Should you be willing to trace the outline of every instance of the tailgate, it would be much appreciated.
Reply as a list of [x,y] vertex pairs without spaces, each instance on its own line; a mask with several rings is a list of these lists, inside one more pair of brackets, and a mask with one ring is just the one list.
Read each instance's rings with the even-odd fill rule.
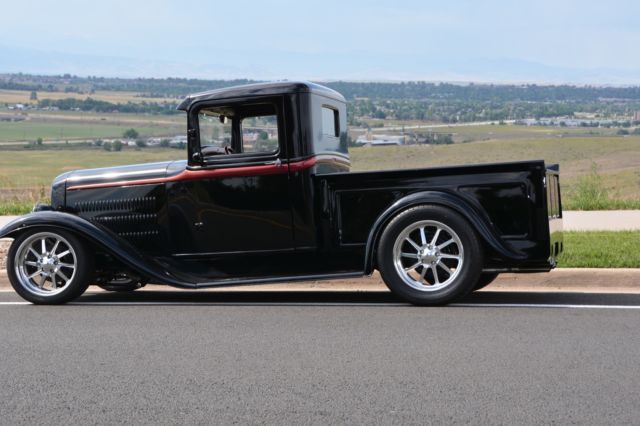
[[549,222],[550,242],[550,263],[555,266],[557,258],[563,250],[562,221],[562,210],[559,177],[559,165],[556,164],[552,165],[548,165],[546,170],[545,183],[547,206],[547,213]]

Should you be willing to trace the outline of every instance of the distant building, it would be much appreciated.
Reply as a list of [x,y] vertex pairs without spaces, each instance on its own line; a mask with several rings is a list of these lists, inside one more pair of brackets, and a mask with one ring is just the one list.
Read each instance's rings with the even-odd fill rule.
[[634,114],[633,119],[635,121],[640,121],[640,111],[636,111]]
[[356,144],[361,145],[369,145],[373,146],[378,145],[403,145],[405,141],[404,140],[404,136],[377,135],[373,136],[374,135],[366,134],[368,135],[361,136],[356,140]]
[[188,139],[187,141],[187,136],[182,135],[178,135],[171,139],[169,143],[169,146],[175,148],[183,147],[187,145]]

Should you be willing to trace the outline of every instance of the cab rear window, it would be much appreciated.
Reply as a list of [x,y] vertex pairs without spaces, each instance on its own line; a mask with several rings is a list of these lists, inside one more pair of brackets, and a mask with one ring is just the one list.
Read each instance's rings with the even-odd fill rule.
[[322,108],[322,131],[323,135],[328,136],[339,137],[340,130],[339,127],[339,114],[337,110],[324,106]]

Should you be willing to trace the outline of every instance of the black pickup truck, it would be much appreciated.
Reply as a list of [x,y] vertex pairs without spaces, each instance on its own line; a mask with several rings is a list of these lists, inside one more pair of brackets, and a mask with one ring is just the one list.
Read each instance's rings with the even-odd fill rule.
[[552,269],[562,248],[562,217],[558,167],[536,161],[370,172],[351,172],[347,144],[346,101],[338,92],[308,82],[282,82],[232,87],[189,96],[179,106],[187,115],[188,160],[67,172],[53,181],[50,206],[40,206],[0,230],[0,237],[15,238],[8,253],[7,272],[14,289],[26,300],[41,304],[63,303],[80,296],[91,283],[113,291],[131,291],[149,282],[191,289],[209,287],[365,276],[377,269],[392,292],[404,300],[421,305],[445,304],[489,283],[501,272],[538,272]]

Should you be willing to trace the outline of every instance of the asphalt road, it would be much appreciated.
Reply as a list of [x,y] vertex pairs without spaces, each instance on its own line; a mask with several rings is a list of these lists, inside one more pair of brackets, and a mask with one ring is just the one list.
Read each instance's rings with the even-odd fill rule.
[[70,306],[46,307],[23,304],[14,293],[0,292],[0,424],[95,424],[128,423],[181,424],[315,424],[338,423],[382,424],[397,423],[430,424],[454,423],[501,424],[577,423],[582,424],[637,424],[640,414],[640,295],[480,292],[452,307],[420,308],[404,305],[388,293],[247,293],[141,292],[123,296],[105,293],[87,294]]

